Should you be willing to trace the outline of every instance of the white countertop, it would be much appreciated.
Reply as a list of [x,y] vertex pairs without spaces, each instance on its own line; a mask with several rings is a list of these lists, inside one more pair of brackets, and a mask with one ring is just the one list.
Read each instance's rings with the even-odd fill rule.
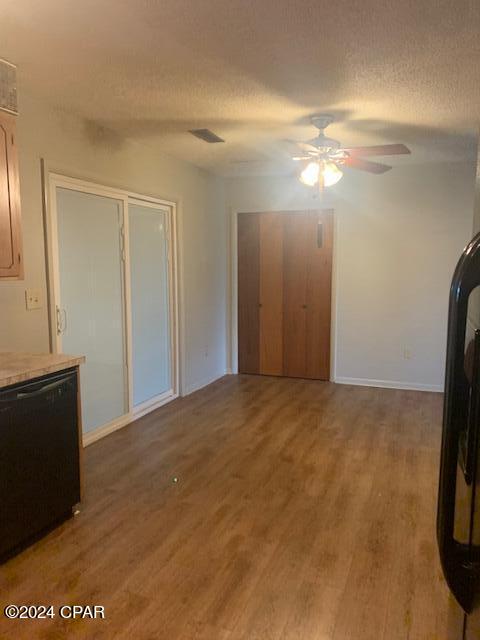
[[26,381],[51,373],[59,371],[82,364],[85,360],[85,356],[74,356],[62,354],[29,353],[13,352],[0,352],[0,388],[6,387],[21,382]]

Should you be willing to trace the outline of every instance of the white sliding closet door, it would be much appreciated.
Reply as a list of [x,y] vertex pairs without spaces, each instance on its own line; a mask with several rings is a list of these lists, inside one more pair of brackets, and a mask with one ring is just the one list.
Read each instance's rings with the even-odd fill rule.
[[124,213],[124,204],[123,200],[56,186],[56,214],[58,249],[58,265],[57,320],[61,351],[66,353],[86,355],[86,364],[82,366],[81,388],[83,431],[87,432],[115,421],[128,413],[128,392],[125,319],[125,306],[122,232]]
[[148,404],[164,395],[173,393],[172,367],[171,287],[169,263],[169,221],[168,210],[151,204],[128,201],[129,221],[130,272],[131,294],[131,310],[133,393],[133,403],[136,408]]
[[95,184],[51,173],[49,179],[47,230],[49,271],[52,286],[50,292],[51,342],[57,352],[86,356],[86,362],[81,369],[81,396],[84,444],[88,444],[178,396],[178,319],[175,259],[175,204],[115,188]]

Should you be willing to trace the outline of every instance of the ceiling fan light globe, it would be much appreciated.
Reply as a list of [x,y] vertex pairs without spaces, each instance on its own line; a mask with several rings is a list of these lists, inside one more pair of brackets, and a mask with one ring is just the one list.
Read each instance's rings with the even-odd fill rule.
[[318,162],[309,162],[306,166],[302,171],[299,178],[302,183],[308,186],[314,186],[318,182],[320,171],[320,167]]
[[343,173],[335,163],[331,162],[325,162],[322,172],[323,178],[323,183],[326,187],[335,185],[343,177]]

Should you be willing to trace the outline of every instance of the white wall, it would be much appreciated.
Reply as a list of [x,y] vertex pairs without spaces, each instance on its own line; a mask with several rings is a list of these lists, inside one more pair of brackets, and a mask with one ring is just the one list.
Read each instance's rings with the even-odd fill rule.
[[[381,176],[350,172],[334,187],[329,188],[321,199],[294,177],[232,178],[227,183],[227,201],[230,211],[294,210],[334,207],[336,222],[334,258],[335,315],[334,378],[338,381],[399,387],[440,390],[443,386],[449,283],[457,260],[472,233],[475,164],[458,162],[420,165],[404,164]],[[405,350],[411,355],[410,359],[405,359]]]
[[[24,242],[25,281],[0,283],[0,350],[45,351],[49,349],[40,160],[45,158],[51,170],[176,201],[179,205],[180,246],[179,250],[183,293],[181,315],[183,390],[188,392],[225,373],[226,341],[227,234],[225,208],[249,211],[334,207],[336,216],[335,274],[336,290],[336,346],[334,356],[336,380],[370,380],[421,388],[441,388],[443,381],[447,304],[449,283],[456,259],[471,235],[475,166],[469,163],[406,164],[381,177],[351,172],[320,201],[293,176],[222,179],[167,156],[146,144],[122,140],[85,124],[82,120],[44,104],[20,91],[21,114],[18,123]],[[42,310],[25,311],[24,290],[28,287],[41,288],[44,297]],[[411,360],[404,359],[404,348],[411,352]]]
[[473,222],[473,232],[475,236],[480,230],[480,144],[477,150],[477,162],[476,166],[475,187],[474,213]]
[[[19,102],[21,113],[17,121],[23,224],[25,281],[0,282],[0,350],[41,352],[49,350],[41,176],[39,159],[44,158],[51,169],[61,173],[172,200],[178,203],[180,242],[179,253],[183,295],[181,302],[181,332],[183,339],[183,391],[189,391],[225,373],[226,234],[223,181],[200,169],[162,154],[146,144],[122,140],[103,130],[99,130],[76,117],[37,101],[20,90]],[[33,287],[43,291],[43,305],[41,310],[25,311],[24,290]]]

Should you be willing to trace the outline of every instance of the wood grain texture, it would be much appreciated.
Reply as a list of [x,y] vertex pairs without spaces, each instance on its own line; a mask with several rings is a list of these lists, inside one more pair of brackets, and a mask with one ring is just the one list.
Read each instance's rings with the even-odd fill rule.
[[330,374],[331,312],[333,237],[333,211],[323,211],[319,212],[311,212],[306,223],[308,225],[307,244],[305,251],[307,261],[306,310],[306,342],[305,377],[324,380],[329,380]]
[[243,373],[255,373],[328,380],[330,376],[331,285],[333,242],[333,211],[328,211],[239,213],[238,234],[238,251],[239,291],[238,295],[239,341],[239,371]]
[[200,391],[173,402],[85,449],[85,498],[81,514],[0,568],[0,610],[7,604],[104,604],[107,620],[9,620],[0,616],[0,640],[52,640],[61,638],[168,640],[460,640],[455,631],[449,632],[449,596],[438,561],[435,537],[435,516],[441,424],[441,396],[437,394],[346,386],[316,381],[258,376],[228,376]]
[[282,214],[276,213],[260,213],[259,217],[260,249],[260,267],[259,271],[260,283],[260,322],[259,335],[260,361],[259,372],[268,375],[283,375],[283,369],[283,253],[284,235]]
[[15,278],[23,278],[23,262],[22,257],[20,195],[17,148],[16,141],[15,116],[4,112],[0,111],[0,277]]
[[77,384],[77,426],[78,440],[79,462],[80,490],[80,500],[83,500],[85,489],[85,482],[83,464],[84,458],[83,435],[82,407],[81,402],[81,370],[79,365],[76,366]]
[[305,251],[308,235],[308,214],[304,212],[289,212],[282,214],[284,233],[284,288],[283,292],[284,306],[284,321],[283,344],[284,376],[304,377],[306,370],[306,305],[307,261]]
[[260,357],[260,307],[260,247],[259,218],[257,213],[239,213],[238,218],[238,349],[238,367],[240,373],[259,373]]

